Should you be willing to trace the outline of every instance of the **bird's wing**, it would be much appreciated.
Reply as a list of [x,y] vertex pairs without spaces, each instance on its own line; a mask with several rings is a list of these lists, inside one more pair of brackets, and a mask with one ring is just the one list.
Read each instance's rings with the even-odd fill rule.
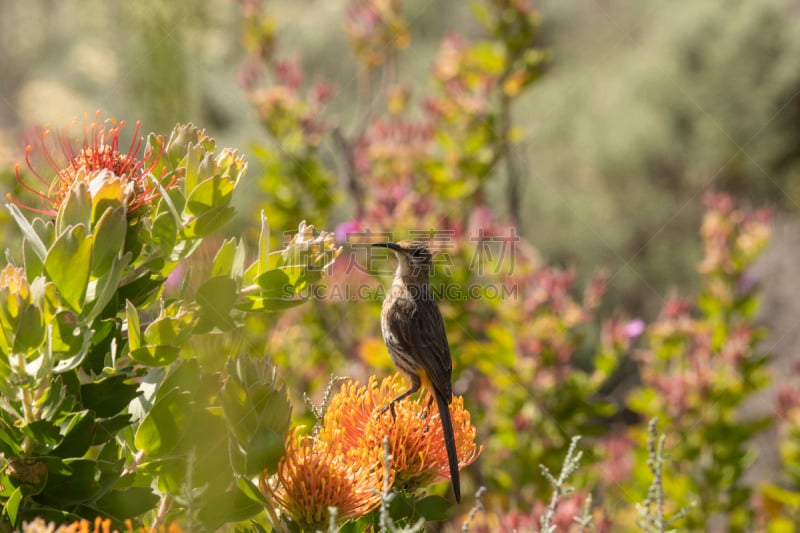
[[[436,304],[431,300],[418,301],[415,306],[412,302],[398,298],[388,322],[391,331],[401,348],[409,354],[418,367],[424,370],[431,385],[449,401],[452,395],[452,361],[442,316]],[[417,307],[412,315],[410,307]]]

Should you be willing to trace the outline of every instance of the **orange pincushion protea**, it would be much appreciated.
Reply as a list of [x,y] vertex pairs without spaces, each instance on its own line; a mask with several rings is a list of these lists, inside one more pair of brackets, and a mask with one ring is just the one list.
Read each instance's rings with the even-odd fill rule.
[[[371,454],[382,457],[384,437],[388,437],[392,459],[391,467],[395,477],[395,484],[402,489],[413,489],[437,481],[449,479],[448,461],[438,411],[429,412],[428,406],[436,405],[430,402],[430,392],[426,391],[415,399],[410,398],[395,405],[396,420],[389,411],[379,413],[394,398],[406,390],[407,385],[400,373],[392,377],[386,378],[379,385],[374,375],[366,386],[351,381],[344,384],[339,393],[334,396],[327,411],[319,438],[334,443],[346,455],[360,456]],[[450,407],[460,468],[467,466],[476,459],[480,452],[475,443],[476,428],[471,424],[469,412],[465,410],[462,397],[454,397]]]
[[[30,522],[24,523],[22,529],[23,533],[115,533],[119,530],[112,529],[112,520],[107,518],[98,517],[92,522],[84,519],[67,524],[57,526],[52,522],[47,522],[41,518],[37,518]],[[183,531],[177,524],[173,522],[166,526],[162,524],[157,527],[141,527],[135,530],[130,520],[125,520],[126,528],[124,531],[132,533],[135,531],[142,533],[149,533],[155,531],[159,533],[182,533]]]
[[355,454],[343,455],[329,443],[309,435],[299,435],[296,428],[286,436],[286,453],[277,466],[276,479],[270,479],[266,470],[259,480],[259,488],[264,495],[274,497],[285,514],[303,527],[313,528],[326,527],[330,519],[330,508],[335,506],[338,520],[342,521],[360,517],[377,507],[381,500],[380,493],[383,483],[383,473],[378,455],[363,454],[359,459]]
[[[27,210],[54,217],[73,186],[79,182],[87,183],[95,177],[98,171],[108,171],[108,179],[115,177],[122,180],[130,190],[128,198],[128,214],[132,213],[161,196],[157,180],[152,174],[160,159],[161,151],[154,157],[151,149],[139,156],[142,146],[142,140],[138,135],[141,123],[137,122],[133,140],[127,152],[123,153],[119,151],[119,135],[126,122],[109,119],[99,122],[100,111],[91,123],[85,122],[82,146],[76,154],[69,140],[58,134],[57,142],[65,163],[57,163],[56,155],[51,153],[46,142],[51,130],[45,128],[40,139],[41,155],[55,173],[53,179],[48,179],[37,171],[31,161],[32,145],[26,148],[26,164],[37,180],[32,184],[27,183],[20,174],[20,164],[15,166],[16,179],[22,187],[37,196],[43,204],[41,208],[26,205],[15,198],[9,193],[7,197],[11,202]],[[168,189],[175,185],[176,177],[163,186]]]

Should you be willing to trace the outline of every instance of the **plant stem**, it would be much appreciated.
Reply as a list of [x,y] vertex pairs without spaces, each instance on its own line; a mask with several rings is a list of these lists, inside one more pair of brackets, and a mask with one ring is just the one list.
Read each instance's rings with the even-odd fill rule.
[[[29,424],[35,420],[31,392],[26,386],[27,378],[26,361],[24,353],[17,353],[17,362],[21,393],[22,393],[22,404],[24,415],[24,421],[26,425]],[[22,447],[25,454],[29,454],[32,450],[33,442],[29,436],[25,436]]]

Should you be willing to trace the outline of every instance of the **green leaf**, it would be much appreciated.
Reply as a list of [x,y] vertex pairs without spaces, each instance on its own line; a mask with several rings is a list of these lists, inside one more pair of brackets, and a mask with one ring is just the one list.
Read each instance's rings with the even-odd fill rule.
[[117,374],[106,378],[81,385],[80,391],[82,403],[85,408],[93,410],[100,417],[110,417],[123,411],[131,401],[139,395],[137,383],[126,383],[128,376]]
[[217,252],[212,263],[211,278],[218,277],[231,277],[234,267],[234,259],[236,255],[237,249],[236,239],[232,238],[224,241]]
[[[62,413],[70,412],[74,404],[74,398],[68,392],[66,387],[63,382],[63,375],[55,375],[51,381],[49,386],[41,399],[36,403],[40,411],[40,418],[46,420],[51,421],[64,415]],[[69,396],[69,401],[66,400]]]
[[61,442],[51,453],[51,455],[64,458],[77,457],[82,457],[92,445],[95,420],[95,414],[87,410],[75,414],[68,426],[67,431]]
[[215,176],[205,180],[200,183],[188,194],[185,212],[194,215],[201,215],[214,209],[218,209],[229,204],[235,185],[231,180],[219,176]]
[[5,502],[12,494],[16,488],[15,484],[11,477],[4,471],[0,473],[0,501]]
[[148,366],[166,366],[176,360],[180,353],[180,348],[170,345],[147,345],[130,351],[130,357],[141,364]]
[[142,341],[139,316],[138,311],[131,301],[126,301],[126,314],[129,346],[131,351],[134,351],[142,346]]
[[180,165],[185,168],[184,187],[188,194],[195,189],[200,179],[200,173],[198,172],[204,160],[208,160],[211,157],[202,146],[195,144],[190,141],[188,145],[186,145],[185,158]]
[[226,362],[226,375],[220,390],[219,399],[232,435],[238,442],[237,449],[244,453],[246,460],[243,473],[254,476],[264,468],[274,471],[278,461],[284,454],[284,436],[289,427],[291,418],[291,407],[284,386],[278,387],[274,379],[274,367],[268,359],[241,356]]
[[125,300],[130,300],[133,305],[144,306],[161,287],[165,278],[155,277],[148,273],[145,274],[124,285],[120,286],[117,292],[117,295],[120,301]]
[[440,496],[434,495],[427,496],[415,501],[413,497],[399,492],[390,504],[390,514],[393,519],[398,520],[405,519],[412,523],[422,518],[428,521],[440,521],[446,519],[448,509],[452,506],[448,500]]
[[415,513],[427,521],[441,521],[447,518],[448,512],[452,505],[448,499],[438,495],[429,495],[416,501],[414,508]]
[[126,413],[122,413],[111,417],[103,419],[97,419],[94,431],[93,446],[109,442],[116,442],[112,440],[119,431],[132,424],[133,420],[131,415]]
[[230,377],[224,381],[222,389],[220,391],[220,399],[226,418],[230,424],[235,437],[240,443],[247,442],[255,429],[256,419],[256,414],[249,401],[247,392],[238,379]]
[[109,172],[103,172],[99,172],[91,179],[89,187],[92,197],[92,221],[93,227],[105,212],[109,209],[115,210],[121,208],[123,209],[123,217],[125,217],[127,212],[127,203],[130,189],[128,189],[128,181]]
[[156,458],[166,456],[175,448],[185,431],[188,419],[193,410],[192,401],[192,395],[190,391],[176,390],[171,391],[156,401],[154,406],[141,423],[135,435],[134,441],[137,448],[143,451],[149,456]]
[[84,318],[83,322],[88,323],[93,321],[98,317],[117,294],[117,291],[121,277],[132,258],[129,252],[121,256],[115,256],[112,261],[111,269],[98,279],[95,286],[95,292],[91,299],[91,305],[86,309],[84,309]]
[[163,345],[170,345],[179,347],[186,343],[191,335],[194,322],[194,313],[179,310],[176,316],[162,316],[152,322],[146,329],[144,333],[143,339],[146,346]]
[[269,269],[270,241],[270,229],[268,221],[263,209],[260,214],[261,222],[258,244],[258,259],[257,261],[258,267],[256,271],[256,278],[258,278]]
[[79,312],[82,308],[91,269],[92,237],[86,234],[86,226],[79,225],[66,230],[53,244],[47,254],[44,265],[45,271],[48,277],[55,285],[64,301],[74,310]]
[[31,222],[31,226],[45,247],[45,255],[41,258],[43,262],[46,255],[46,251],[52,244],[55,240],[56,236],[54,220],[52,219],[47,220],[37,217]]
[[56,231],[59,236],[68,231],[72,227],[81,225],[85,227],[91,227],[92,200],[86,183],[78,182],[68,191],[66,197],[60,205],[56,219]]
[[165,160],[175,169],[182,167],[186,168],[188,177],[189,171],[193,169],[199,159],[191,160],[192,151],[201,154],[205,151],[214,151],[214,140],[207,136],[206,132],[191,124],[179,124],[174,127],[164,149]]
[[305,298],[292,300],[277,298],[263,298],[256,296],[248,296],[245,300],[236,304],[237,309],[250,312],[280,312],[300,305],[306,302]]
[[52,346],[52,351],[57,357],[62,358],[62,354],[66,356],[70,356],[76,353],[80,350],[83,340],[77,327],[77,321],[74,314],[69,311],[65,310],[56,314],[51,320],[52,328],[50,333],[51,337],[50,341]]
[[263,506],[242,493],[237,487],[214,498],[216,504],[203,506],[198,513],[198,517],[207,529],[211,531],[218,530],[223,524],[234,522],[240,522],[248,519],[263,511]]
[[[125,245],[121,253],[130,253],[134,262],[138,259],[142,251],[144,240],[147,240],[146,231],[142,228],[142,224],[128,224],[126,230]],[[152,254],[151,257],[155,257]]]
[[3,453],[7,456],[18,455],[21,451],[22,436],[17,429],[6,424],[4,420],[0,419],[0,453]]
[[[11,353],[10,341],[6,333],[2,318],[2,311],[0,311],[0,355],[5,356]],[[0,387],[3,386],[2,381],[7,379],[11,374],[10,367],[8,363],[8,359],[5,357],[0,357]],[[0,303],[0,309],[2,309],[2,303]]]
[[193,239],[206,236],[217,229],[221,227],[231,219],[235,213],[235,208],[228,206],[223,206],[211,209],[196,217],[195,217],[184,223],[183,228],[183,237],[187,239]]
[[246,477],[241,475],[236,477],[236,483],[240,491],[246,496],[252,500],[261,504],[262,505],[268,505],[269,503],[257,487]]
[[10,203],[6,205],[15,221],[25,237],[31,249],[42,262],[47,256],[47,248],[46,246],[31,224],[15,204]]
[[201,387],[204,376],[196,359],[191,359],[183,361],[173,369],[167,377],[160,379],[161,385],[157,393],[156,400],[175,390],[186,391],[198,391]]
[[210,279],[201,285],[196,294],[196,300],[200,307],[199,316],[202,324],[197,327],[201,331],[209,331],[213,326],[223,331],[227,331],[234,328],[236,324],[230,316],[230,312],[233,308],[238,296],[238,287],[236,282],[228,277],[218,276]]
[[23,262],[25,272],[28,277],[32,279],[41,276],[43,272],[43,259],[39,257],[27,237],[24,237],[22,242]]
[[96,461],[91,459],[77,459],[68,463],[70,471],[68,474],[53,471],[49,471],[47,485],[39,497],[42,503],[59,506],[64,506],[79,504],[96,498],[102,491],[98,474],[98,465]]
[[[91,346],[91,341],[94,332],[92,330],[78,329],[77,331],[83,335],[81,345],[76,353],[69,352],[65,358],[61,358],[61,354],[50,353],[54,358],[57,354],[59,359],[52,372],[58,373],[62,373],[70,371],[80,365],[89,353]],[[46,349],[51,350],[50,342]]]
[[159,214],[153,222],[152,233],[153,242],[160,248],[164,257],[171,257],[177,241],[178,224],[172,212],[169,211]]
[[294,295],[293,286],[287,274],[281,269],[275,269],[262,273],[255,281],[261,289],[259,296],[266,298],[270,298],[287,299]]
[[106,273],[112,266],[114,259],[120,255],[120,251],[123,250],[127,227],[126,211],[124,205],[113,209],[109,208],[102,215],[94,228],[94,233],[92,263],[92,273],[95,277],[99,277]]
[[255,476],[265,468],[271,472],[275,472],[279,461],[285,454],[285,445],[284,432],[280,433],[270,428],[265,428],[253,437],[247,445],[245,451],[247,462],[246,476]]
[[37,307],[33,305],[28,305],[20,315],[13,346],[14,353],[26,353],[39,347],[44,340],[45,330],[44,322],[41,310]]
[[20,507],[23,497],[21,489],[18,487],[13,492],[3,507],[3,515],[7,517],[12,526],[16,528],[21,525],[18,520]]
[[111,490],[95,502],[95,506],[97,510],[104,514],[110,515],[119,520],[124,519],[133,518],[153,509],[159,501],[159,497],[148,487],[132,487],[122,490]]
[[55,446],[61,439],[61,433],[58,427],[51,422],[44,420],[36,420],[27,424],[20,427],[20,429],[24,435],[42,444]]

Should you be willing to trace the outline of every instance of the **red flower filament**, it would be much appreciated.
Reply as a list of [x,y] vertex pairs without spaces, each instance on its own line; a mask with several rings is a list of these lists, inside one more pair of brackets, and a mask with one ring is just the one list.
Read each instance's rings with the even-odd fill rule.
[[[140,122],[136,123],[134,138],[126,154],[119,151],[119,134],[127,122],[108,119],[98,123],[99,111],[93,122],[84,124],[83,143],[77,154],[68,138],[58,134],[57,142],[62,154],[67,162],[60,165],[48,148],[47,141],[51,131],[46,127],[39,138],[42,156],[56,175],[49,181],[36,169],[31,161],[32,145],[27,145],[25,159],[28,167],[36,178],[36,182],[32,185],[26,182],[20,174],[21,165],[17,164],[15,168],[16,179],[23,188],[37,196],[42,202],[43,208],[32,207],[21,202],[9,193],[7,197],[13,204],[30,211],[51,216],[55,215],[76,182],[88,182],[97,171],[106,170],[114,176],[132,184],[132,192],[128,201],[128,212],[131,213],[160,197],[159,185],[155,177],[151,177],[160,159],[163,147],[148,165],[146,161],[152,157],[152,150],[148,150],[139,157],[143,141],[139,136]],[[173,188],[177,180],[174,176],[164,189]]]

